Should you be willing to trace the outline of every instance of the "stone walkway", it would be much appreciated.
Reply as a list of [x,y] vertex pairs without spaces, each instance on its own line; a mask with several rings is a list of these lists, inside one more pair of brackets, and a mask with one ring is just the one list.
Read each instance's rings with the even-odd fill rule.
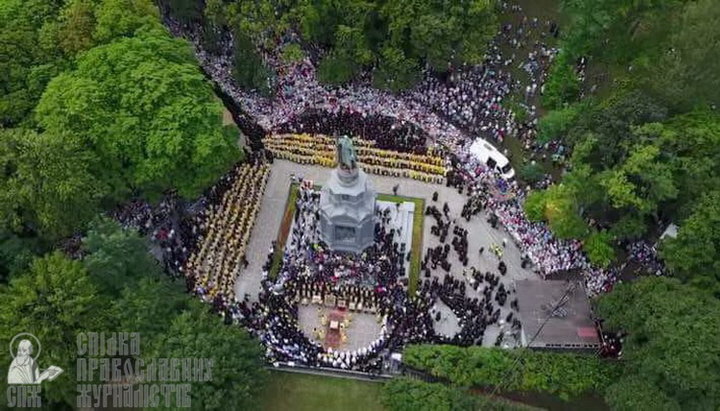
[[[392,188],[399,183],[398,195],[413,197],[424,198],[427,205],[433,204],[432,193],[437,190],[439,198],[435,205],[441,209],[444,203],[448,202],[450,218],[457,218],[458,223],[468,230],[468,241],[471,247],[468,252],[469,266],[474,266],[482,272],[488,271],[498,274],[497,267],[499,260],[490,250],[491,243],[502,244],[503,239],[507,238],[508,244],[504,251],[503,259],[508,267],[507,275],[500,278],[511,291],[516,280],[539,278],[530,270],[521,268],[521,252],[513,243],[510,236],[500,225],[498,229],[493,229],[487,221],[487,216],[484,212],[474,216],[469,223],[459,217],[467,196],[459,194],[457,190],[443,185],[430,184],[410,179],[388,177],[368,174],[378,193],[392,193]],[[330,169],[312,165],[302,165],[284,160],[275,160],[248,247],[247,259],[250,265],[240,273],[235,285],[236,296],[241,299],[247,293],[252,301],[256,301],[262,277],[262,266],[265,262],[272,242],[277,238],[288,195],[291,174],[323,184],[330,174]],[[428,247],[433,247],[440,243],[438,239],[429,232],[434,221],[432,217],[425,217],[422,256]],[[451,273],[461,279],[463,266],[459,261],[455,252],[451,251],[449,259],[452,265]],[[499,331],[499,326],[488,327],[485,336],[484,345],[493,345]],[[509,311],[509,304],[516,296],[511,293],[501,316],[503,320]],[[442,278],[445,273],[439,267],[432,275]],[[482,246],[486,249],[481,257],[477,250]],[[475,291],[468,287],[468,295],[474,295]],[[452,241],[452,236],[448,235],[447,242]],[[422,273],[420,279],[424,279]]]

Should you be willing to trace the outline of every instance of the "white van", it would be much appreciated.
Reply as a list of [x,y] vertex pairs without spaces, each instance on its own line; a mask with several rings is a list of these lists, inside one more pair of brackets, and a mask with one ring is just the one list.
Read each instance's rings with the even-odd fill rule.
[[484,164],[493,169],[497,170],[504,179],[508,181],[513,181],[515,178],[515,173],[508,159],[492,145],[482,138],[477,138],[469,148],[470,152]]

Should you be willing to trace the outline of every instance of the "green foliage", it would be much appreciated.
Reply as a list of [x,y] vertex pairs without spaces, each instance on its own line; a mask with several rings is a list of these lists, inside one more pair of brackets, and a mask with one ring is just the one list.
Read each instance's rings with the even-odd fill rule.
[[662,153],[662,158],[671,165],[676,187],[680,190],[675,200],[671,204],[675,207],[671,211],[677,210],[678,220],[685,218],[690,215],[698,200],[705,194],[720,186],[720,175],[717,171],[720,160],[720,114],[702,107],[689,113],[675,117],[664,124],[649,124],[637,130],[637,134],[646,140],[655,141]]
[[518,171],[518,174],[521,180],[528,183],[532,183],[540,181],[545,177],[545,171],[542,165],[534,162],[523,165]]
[[523,205],[527,218],[531,221],[543,221],[545,217],[545,212],[547,201],[547,196],[545,190],[535,190],[530,193],[527,197]]
[[596,231],[588,236],[583,245],[583,249],[586,253],[591,263],[600,267],[606,268],[616,259],[615,250],[612,244],[614,239],[612,235],[606,231]]
[[269,85],[270,72],[265,66],[260,56],[256,50],[250,39],[246,34],[239,32],[235,32],[234,42],[233,63],[233,75],[238,84],[243,87],[257,91],[264,95],[268,95],[270,90]]
[[690,217],[682,222],[676,239],[668,238],[662,243],[661,254],[669,268],[680,278],[703,289],[711,291],[720,299],[720,191],[716,190],[707,194],[700,199]]
[[720,19],[720,12],[714,0],[700,0],[698,1],[688,1],[672,26],[673,29],[659,64],[653,64],[650,70],[651,75],[646,77],[646,85],[660,95],[671,105],[680,109],[688,109],[700,104],[720,104],[720,78],[716,75],[720,70],[720,27],[717,23]]
[[[681,284],[677,279],[658,277],[647,277],[631,282],[617,285],[613,291],[600,299],[597,309],[598,314],[606,320],[606,328],[626,331],[629,335],[624,339],[624,376],[648,384],[640,395],[649,396],[658,391],[664,393],[656,399],[664,404],[662,408],[677,409],[673,401],[684,409],[711,409],[720,402],[720,375],[716,372],[720,367],[720,302],[705,291]],[[620,404],[622,409],[627,409],[633,402],[625,387],[616,386],[606,394],[608,404]],[[615,384],[624,384],[623,379]]]
[[331,54],[322,59],[318,67],[317,73],[318,79],[324,83],[339,85],[349,81],[359,72],[359,68],[350,58],[343,56]]
[[[58,365],[65,372],[51,384],[44,385],[42,391],[45,403],[56,403],[75,404],[76,400],[75,366],[76,342],[76,333],[83,331],[100,331],[108,329],[108,319],[105,313],[106,301],[101,298],[81,263],[67,259],[58,252],[34,261],[28,272],[13,278],[8,287],[0,287],[0,298],[4,302],[0,307],[0,341],[6,348],[15,334],[22,332],[30,332],[38,338],[42,345],[42,364]],[[2,369],[7,369],[11,358],[3,355],[1,362]]]
[[193,383],[190,394],[193,407],[210,410],[245,409],[255,409],[261,388],[267,377],[267,372],[264,367],[261,347],[257,341],[252,339],[243,328],[224,325],[219,317],[210,315],[206,306],[198,302],[193,302],[190,309],[177,316],[172,322],[168,332],[158,339],[154,347],[151,357],[162,358],[209,358],[213,360],[212,381],[208,383]]
[[143,277],[160,276],[162,273],[157,263],[148,252],[148,243],[135,231],[125,230],[114,221],[105,218],[96,220],[92,223],[86,236],[83,240],[83,250],[89,254],[84,258],[83,263],[100,290],[109,297],[117,298],[122,290],[127,284],[136,282]]
[[173,318],[188,308],[191,300],[184,292],[184,284],[172,281],[165,277],[151,274],[128,283],[122,291],[120,298],[113,300],[109,308],[111,317],[118,323],[118,329],[139,332],[143,340],[143,344],[152,346],[159,339],[168,332]]
[[[454,346],[425,345],[407,347],[404,353],[404,361],[413,367],[425,370],[435,376],[449,379],[452,383],[462,386],[473,386],[482,387],[501,386],[502,391],[524,391],[554,394],[566,400],[588,392],[602,392],[617,374],[616,367],[592,356],[521,350],[507,350],[474,346],[465,348]],[[518,356],[521,358],[515,367]]]
[[159,12],[151,0],[102,0],[95,12],[97,23],[94,34],[95,40],[101,44],[107,43],[119,38],[135,36],[144,33],[153,33],[159,37],[165,37],[167,34],[159,19]]
[[599,104],[592,105],[589,109],[583,111],[583,115],[578,118],[575,125],[568,134],[567,141],[575,147],[589,140],[593,141],[592,149],[583,151],[582,163],[590,165],[597,171],[612,167],[621,162],[629,154],[631,146],[640,142],[633,130],[637,127],[646,123],[661,122],[667,119],[668,111],[666,107],[647,94],[639,91],[621,91]]
[[53,23],[60,11],[60,2],[50,2],[43,0],[3,0],[0,4],[0,127],[14,127],[26,121],[50,78],[59,71],[59,66],[63,64],[58,55],[57,45],[40,40],[48,36],[54,31]]
[[48,86],[37,108],[37,119],[51,133],[73,135],[100,158],[103,166],[92,173],[112,185],[112,193],[123,193],[132,187],[152,197],[174,186],[182,196],[193,197],[225,171],[238,157],[237,143],[222,132],[221,106],[214,97],[212,90],[196,67],[187,42],[149,35],[122,39],[110,44],[94,48],[78,58],[77,69],[57,77]]
[[542,103],[545,108],[558,110],[568,104],[573,103],[579,99],[580,87],[580,83],[572,61],[567,53],[561,52],[554,60],[548,74],[547,79],[544,85],[544,92],[542,96]]
[[387,89],[393,92],[397,92],[409,88],[417,82],[418,78],[418,68],[416,62],[406,57],[402,50],[392,47],[386,47],[381,52],[382,59],[380,65],[373,78],[373,84],[378,88]]
[[[227,23],[235,33],[244,33],[257,47],[269,49],[275,46],[275,40],[284,36],[290,27],[297,27],[304,42],[321,46],[328,51],[318,67],[318,76],[321,81],[332,84],[342,84],[351,80],[363,69],[376,68],[373,81],[378,87],[398,91],[412,86],[420,75],[419,67],[428,66],[439,71],[447,71],[451,64],[481,64],[488,41],[496,32],[496,19],[493,4],[490,0],[473,0],[450,5],[438,0],[403,1],[354,0],[341,2],[326,0],[304,0],[288,2],[265,0],[253,2],[232,2],[226,5],[214,0],[207,3],[205,14],[218,26]],[[237,77],[253,76],[242,73],[249,68],[252,74],[254,65],[242,65],[242,61],[236,61]],[[245,53],[236,53],[236,60],[244,58]],[[249,82],[240,82],[248,88]],[[244,51],[252,48],[244,47]]]
[[31,237],[22,237],[14,233],[0,229],[0,284],[6,284],[12,277],[25,271],[30,265],[35,256],[41,254],[45,247],[37,238]]
[[669,411],[681,411],[681,407],[653,384],[631,375],[623,378],[609,387],[606,393],[605,398],[612,410],[623,411],[648,410]]
[[284,46],[281,53],[281,57],[285,63],[293,63],[301,61],[305,58],[304,53],[302,49],[297,43],[291,43]]
[[623,64],[632,61],[650,61],[657,56],[660,47],[670,33],[668,22],[685,0],[654,0],[629,2],[624,0],[561,0],[562,9],[571,19],[571,23],[565,32],[564,45],[568,52],[578,56],[590,54],[596,55],[605,61]]
[[587,225],[583,219],[579,214],[578,203],[576,198],[575,191],[571,185],[551,185],[547,190],[533,191],[526,199],[524,205],[524,209],[528,218],[532,221],[546,221],[554,234],[560,238],[584,238],[588,231]]
[[57,39],[58,45],[65,54],[73,56],[92,47],[94,43],[93,38],[93,33],[95,29],[95,21],[94,6],[91,0],[73,0],[67,4],[61,14],[57,29]]
[[160,0],[159,3],[167,5],[173,16],[185,23],[191,23],[200,20],[203,14],[202,3],[196,0]]
[[567,132],[572,125],[579,114],[580,108],[576,105],[572,105],[561,109],[551,111],[541,118],[538,125],[538,133],[537,140],[539,144],[544,144],[553,140],[563,140]]
[[609,231],[612,236],[621,239],[637,239],[645,233],[647,228],[647,224],[643,216],[641,216],[630,214],[626,214],[614,223]]
[[48,132],[41,134],[18,129],[0,131],[0,169],[6,170],[0,177],[0,224],[7,229],[19,232],[28,229],[42,234],[48,238],[57,238],[70,234],[87,222],[98,212],[101,200],[107,193],[107,187],[93,173],[99,166],[97,158],[77,141],[59,134]]
[[472,394],[462,389],[438,383],[431,383],[405,378],[395,378],[384,384],[382,394],[382,402],[390,411],[434,410],[438,411],[445,410],[484,410],[507,411],[527,410],[532,408],[501,400]]

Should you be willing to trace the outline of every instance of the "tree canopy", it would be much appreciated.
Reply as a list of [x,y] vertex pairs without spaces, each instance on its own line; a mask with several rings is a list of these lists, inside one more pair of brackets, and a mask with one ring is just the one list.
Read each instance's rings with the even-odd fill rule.
[[[76,344],[76,333],[86,331],[96,332],[109,329],[109,318],[106,311],[107,303],[98,293],[86,270],[80,262],[70,260],[57,252],[35,260],[27,272],[12,278],[8,286],[0,288],[0,297],[4,303],[0,306],[0,341],[7,348],[12,337],[21,332],[30,332],[40,340],[43,347],[42,359],[44,363],[56,365],[63,369],[66,375],[43,387],[42,394],[46,400],[52,403],[76,404],[75,368]],[[3,369],[7,369],[11,357],[2,356]]]
[[5,170],[0,176],[0,221],[4,228],[18,232],[26,230],[35,231],[52,238],[56,238],[73,233],[74,229],[92,219],[99,210],[101,201],[108,193],[108,186],[94,172],[101,168],[97,157],[75,139],[62,134],[47,132],[40,134],[27,130],[15,129],[13,130],[0,130],[0,169]]
[[[619,409],[632,409],[632,404],[644,397],[654,397],[654,402],[663,402],[658,409],[710,409],[720,402],[720,374],[716,373],[720,365],[720,302],[704,291],[682,284],[676,279],[650,277],[616,286],[613,292],[602,297],[598,304],[598,314],[606,319],[606,328],[628,332],[623,345],[624,369],[625,378],[614,383],[606,396],[609,404],[617,404]],[[635,397],[626,390],[638,385],[641,380],[644,384],[639,397]],[[628,386],[623,386],[629,379],[639,381]]]
[[[473,0],[451,4],[436,0],[347,1],[311,0],[242,2],[207,1],[204,14],[211,22],[211,33],[219,28],[228,27],[242,44],[235,51],[235,76],[243,87],[262,90],[269,74],[248,40],[258,49],[272,49],[278,39],[299,35],[293,44],[298,47],[309,45],[320,46],[325,52],[318,66],[318,77],[326,83],[341,84],[350,81],[363,70],[374,68],[373,80],[374,86],[395,91],[406,89],[418,80],[422,66],[445,73],[452,65],[466,63],[474,64],[482,62],[487,44],[496,30],[495,5],[489,0]],[[183,21],[197,18],[196,10],[186,5],[187,0],[163,0],[174,16]]]
[[76,69],[60,75],[51,81],[37,107],[38,122],[49,132],[74,136],[100,158],[102,166],[92,171],[111,184],[114,192],[131,189],[155,195],[170,187],[176,188],[183,196],[194,197],[226,170],[239,157],[236,142],[222,130],[221,104],[214,99],[211,89],[195,65],[191,64],[192,56],[186,43],[165,37],[141,36],[119,40],[111,44],[95,47],[78,58]]
[[0,189],[0,227],[15,233],[35,233],[53,240],[77,232],[102,210],[133,195],[141,195],[152,200],[167,190],[176,189],[183,197],[195,197],[243,156],[237,145],[239,134],[237,128],[222,125],[222,105],[199,69],[188,42],[172,38],[160,22],[158,8],[149,0],[72,0],[55,2],[3,0],[0,4],[0,138]]
[[193,301],[190,310],[184,312],[175,317],[166,333],[157,339],[152,356],[159,358],[209,358],[213,360],[211,383],[194,383],[190,394],[193,407],[209,410],[244,409],[252,409],[256,407],[259,393],[267,375],[263,362],[261,345],[252,339],[244,329],[238,327],[225,325],[219,317],[210,314],[206,305]]

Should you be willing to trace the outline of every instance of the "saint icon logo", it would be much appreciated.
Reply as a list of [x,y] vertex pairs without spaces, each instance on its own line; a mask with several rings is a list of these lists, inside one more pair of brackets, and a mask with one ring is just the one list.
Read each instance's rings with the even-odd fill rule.
[[8,384],[39,384],[44,380],[52,381],[64,371],[60,367],[53,366],[41,371],[38,366],[37,361],[41,352],[41,345],[39,340],[33,334],[24,332],[14,336],[10,343],[10,355],[14,358],[9,368],[7,378]]

